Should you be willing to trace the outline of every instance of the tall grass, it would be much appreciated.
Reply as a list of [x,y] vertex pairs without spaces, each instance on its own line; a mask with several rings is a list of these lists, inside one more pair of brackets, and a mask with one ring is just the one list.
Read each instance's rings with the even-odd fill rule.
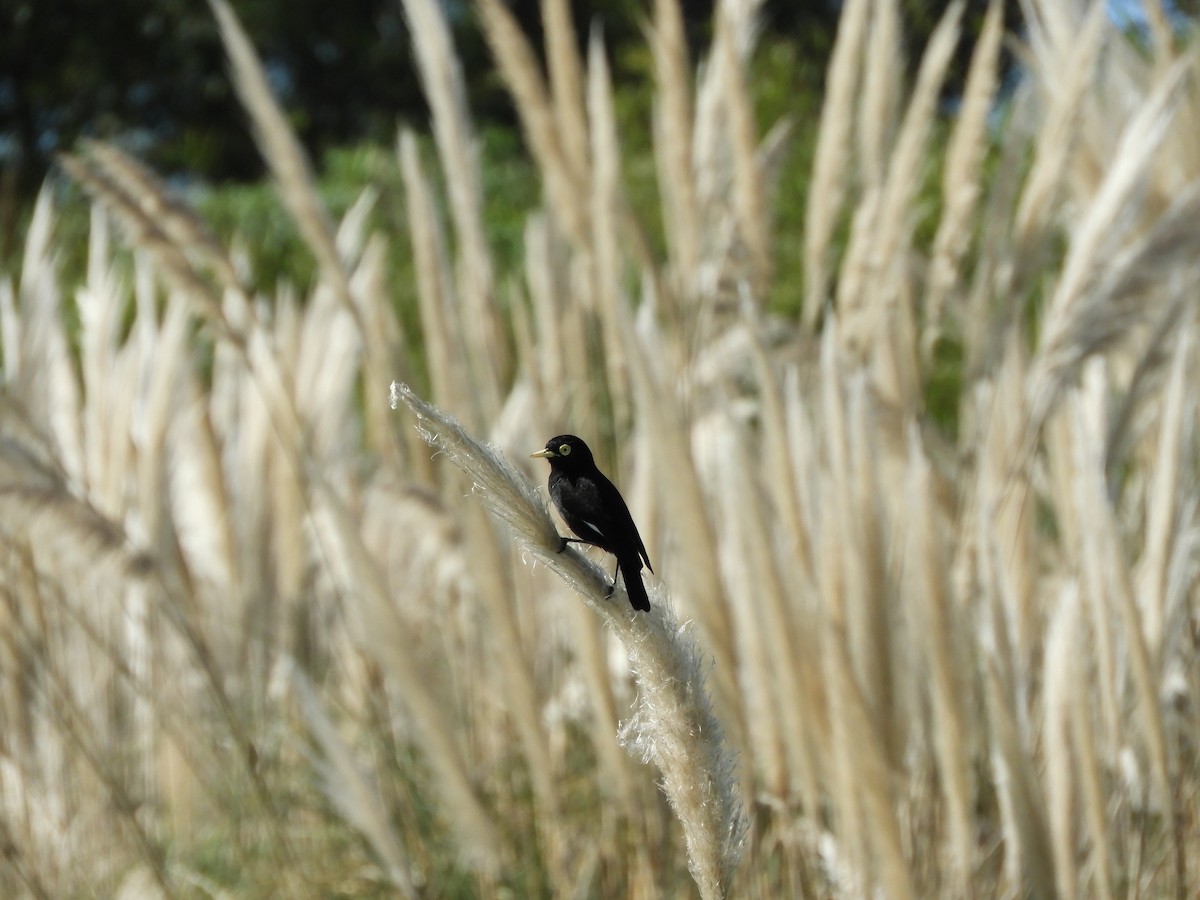
[[[411,246],[367,230],[373,191],[334,222],[231,8],[213,0],[235,81],[284,204],[319,265],[313,289],[255,293],[246,263],[139,163],[108,145],[84,145],[63,167],[95,200],[84,281],[62,283],[50,190],[39,199],[19,272],[0,280],[3,391],[0,395],[0,892],[7,896],[438,896],[1189,897],[1200,889],[1200,641],[1195,287],[1200,259],[1197,60],[1161,27],[1138,49],[1083,3],[1027,3],[1026,76],[1013,97],[998,97],[999,3],[992,4],[943,156],[929,148],[963,7],[950,5],[922,60],[904,66],[898,3],[853,0],[845,5],[819,123],[813,173],[773,171],[787,129],[753,119],[748,79],[758,4],[720,3],[710,55],[692,63],[676,2],[657,0],[648,30],[656,92],[652,122],[666,250],[660,259],[624,188],[622,143],[601,33],[580,54],[566,2],[544,2],[547,69],[503,3],[480,2],[481,20],[543,179],[543,203],[526,225],[523,267],[500,271],[488,245],[473,125],[438,3],[404,0],[432,113],[436,157],[402,132],[396,162],[405,184]],[[606,600],[599,560],[558,548],[530,450],[563,429],[587,435],[629,499],[656,564],[651,614],[632,614],[620,593]],[[811,178],[803,247],[774,238],[770,186],[773,178]],[[800,321],[774,318],[764,306],[781,255],[796,253],[806,263]],[[937,425],[925,402],[942,346],[960,349],[954,433]],[[420,305],[417,329],[402,327],[385,275],[387,253],[412,253]],[[927,247],[915,228],[934,199],[937,218]],[[392,381],[428,385],[425,397],[407,389],[388,407]],[[114,247],[112,221],[134,253]]]

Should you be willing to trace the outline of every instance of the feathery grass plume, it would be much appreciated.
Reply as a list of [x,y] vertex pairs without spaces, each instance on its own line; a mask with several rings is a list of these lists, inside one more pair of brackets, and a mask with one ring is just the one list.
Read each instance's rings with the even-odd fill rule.
[[1004,356],[995,372],[974,394],[978,418],[977,433],[972,441],[978,460],[970,498],[972,527],[976,530],[976,555],[980,587],[986,600],[982,644],[993,653],[998,676],[1016,697],[1025,697],[1039,625],[1034,604],[1036,569],[1033,516],[1027,513],[1034,498],[1029,467],[1028,422],[1024,395],[1027,365],[1023,346],[1016,331],[1010,329]]
[[777,694],[777,685],[793,682],[786,675],[789,665],[775,653],[781,634],[772,642],[761,606],[763,590],[752,594],[743,587],[757,582],[762,575],[754,563],[761,563],[765,554],[758,548],[757,558],[749,552],[760,535],[755,533],[756,520],[762,513],[757,496],[757,486],[747,474],[749,461],[726,414],[714,413],[693,428],[704,435],[696,441],[707,458],[697,462],[706,483],[711,483],[716,507],[727,511],[715,531],[718,560],[732,621],[740,623],[732,632],[732,645],[738,661],[738,682],[745,726],[745,749],[755,768],[754,776],[762,791],[776,802],[785,802],[790,796],[786,748],[787,734],[783,700]]
[[896,762],[900,745],[896,730],[904,714],[894,693],[892,646],[887,634],[896,621],[886,602],[889,578],[884,562],[884,510],[878,494],[877,441],[867,435],[873,430],[864,370],[849,364],[838,346],[840,320],[828,319],[821,343],[821,408],[826,426],[826,452],[833,495],[837,499],[824,526],[836,530],[841,549],[832,562],[842,568],[838,575],[834,616],[842,630],[877,734],[886,744],[885,756]]
[[653,54],[656,92],[653,132],[656,169],[663,199],[662,208],[671,264],[672,291],[667,292],[668,298],[690,294],[693,286],[687,283],[698,268],[700,242],[693,169],[691,84],[690,67],[679,0],[655,0],[653,22],[648,36]]
[[670,609],[662,607],[662,592],[658,597],[659,615],[647,619],[649,626],[641,640],[626,644],[640,692],[637,711],[620,729],[621,744],[640,753],[643,760],[656,763],[663,777],[662,787],[683,827],[691,873],[704,899],[728,897],[743,851],[749,825],[738,790],[735,758],[725,742],[721,726],[713,712],[705,688],[705,658],[686,627],[678,626]]
[[87,492],[61,468],[59,450],[9,397],[0,397],[0,506],[3,512],[0,534],[14,549],[27,544],[35,566],[47,565],[46,573],[72,574],[82,582],[84,573],[93,572],[100,583],[109,578],[118,583],[123,576],[135,573],[146,563],[130,546],[119,523],[101,513],[81,495]]
[[1080,652],[1076,642],[1080,624],[1078,586],[1070,581],[1061,590],[1056,608],[1051,615],[1045,650],[1043,719],[1040,735],[1044,745],[1047,812],[1055,869],[1057,897],[1074,898],[1078,887],[1077,848],[1077,827],[1074,812],[1077,789],[1073,775],[1072,733],[1069,709],[1082,701],[1076,692],[1080,673],[1074,664]]
[[495,287],[492,262],[483,228],[483,195],[478,154],[478,142],[469,116],[463,75],[441,4],[430,0],[402,0],[423,85],[433,116],[432,127],[444,173],[457,246],[457,302],[462,305],[462,334],[468,351],[460,360],[471,375],[472,392],[480,396],[482,409],[493,410],[499,407],[499,383],[507,365],[506,344],[493,300]]
[[[105,206],[116,218],[131,245],[147,253],[153,258],[169,286],[185,294],[196,303],[218,329],[224,330],[227,338],[238,340],[238,333],[227,329],[229,324],[222,314],[220,293],[196,269],[184,248],[171,239],[147,211],[167,203],[162,197],[150,198],[145,193],[147,186],[143,180],[125,181],[128,175],[125,167],[112,168],[107,157],[94,158],[61,153],[57,160],[63,168],[92,198]],[[103,145],[91,144],[93,149]]]
[[623,263],[618,235],[618,211],[623,201],[620,185],[620,155],[609,68],[599,30],[593,30],[589,41],[588,54],[587,109],[592,162],[590,235],[593,257],[590,262],[595,282],[594,295],[602,326],[608,392],[613,408],[612,419],[618,432],[625,428],[632,415],[627,355],[619,320],[621,313],[618,307],[628,302],[622,288]]
[[416,417],[428,442],[446,453],[454,464],[466,474],[484,506],[512,531],[518,542],[581,593],[587,606],[597,613],[625,644],[640,691],[639,709],[621,728],[622,742],[658,766],[663,776],[663,789],[680,819],[688,849],[689,867],[704,899],[726,896],[741,853],[747,824],[736,786],[733,761],[705,690],[705,670],[698,646],[675,622],[662,590],[656,588],[654,611],[647,615],[631,615],[620,602],[607,597],[605,573],[572,548],[561,552],[557,529],[529,482],[498,454],[473,439],[448,415],[417,397],[408,387],[392,382],[392,403],[404,403]]
[[496,662],[492,677],[499,678],[507,714],[515,728],[528,769],[536,815],[535,825],[541,845],[541,853],[556,894],[565,894],[570,888],[568,849],[563,838],[568,832],[561,817],[562,802],[558,768],[553,759],[541,713],[542,699],[529,661],[531,656],[518,628],[519,621],[512,596],[508,549],[482,508],[473,504],[463,517],[465,545],[471,548],[469,563],[474,573],[475,593],[486,616],[489,638],[489,654]]
[[536,384],[538,395],[549,401],[552,395],[547,389],[566,384],[566,366],[581,348],[577,345],[564,347],[567,336],[564,318],[572,314],[569,308],[559,316],[556,287],[556,255],[552,248],[554,239],[551,227],[544,216],[533,214],[526,220],[523,232],[523,268],[524,282],[531,308],[532,347],[531,376]]
[[111,824],[120,829],[119,842],[127,842],[138,859],[150,867],[158,887],[168,896],[174,896],[167,866],[166,841],[139,818],[137,814],[138,801],[121,765],[119,750],[106,742],[103,731],[98,729],[91,713],[96,705],[95,698],[78,696],[81,691],[87,692],[89,681],[80,677],[71,678],[65,671],[53,666],[45,666],[45,677],[39,687],[52,720],[80,771],[92,777],[115,813]]
[[[741,653],[743,665],[750,666],[750,660],[762,660],[765,692],[774,699],[775,707],[766,713],[778,722],[782,753],[786,758],[786,775],[775,797],[788,807],[805,795],[814,800],[807,746],[810,740],[806,733],[817,728],[821,717],[812,700],[821,691],[806,653],[812,649],[810,638],[797,636],[794,621],[795,591],[812,591],[812,583],[805,578],[799,585],[788,580],[783,570],[788,548],[781,548],[775,538],[779,520],[773,516],[769,498],[780,489],[769,477],[755,478],[755,473],[763,472],[762,460],[748,447],[737,446],[743,438],[730,428],[722,443],[735,445],[721,458],[717,478],[726,491],[724,504],[731,529],[741,539],[733,542],[733,552],[739,552],[748,568],[748,579],[730,582],[730,601],[738,622],[746,622],[752,638],[749,648]],[[738,600],[736,585],[755,583],[760,587],[752,601]]]
[[[794,626],[800,655],[799,664],[804,675],[804,720],[806,724],[802,749],[807,761],[806,768],[812,771],[814,784],[807,786],[806,809],[819,809],[824,781],[834,766],[831,748],[829,712],[821,672],[824,658],[820,652],[821,630],[808,625],[823,615],[827,597],[819,590],[824,563],[819,551],[823,539],[820,509],[826,478],[819,465],[821,440],[811,419],[808,398],[801,395],[800,378],[793,369],[785,379],[783,387],[786,413],[787,463],[795,471],[796,499],[812,562],[808,575],[801,580],[793,598]],[[824,532],[830,534],[835,529],[825,527]]]
[[[549,73],[551,97],[563,154],[578,184],[586,184],[589,180],[589,157],[586,137],[588,133],[585,111],[583,62],[578,51],[575,25],[573,21],[570,4],[565,0],[541,0],[540,5],[545,41],[545,50]],[[591,41],[599,41],[594,30]]]
[[87,139],[82,146],[83,154],[96,165],[104,170],[114,182],[124,185],[129,197],[139,205],[146,218],[155,222],[170,242],[183,249],[201,265],[212,270],[226,289],[245,290],[232,260],[209,226],[190,205],[175,196],[158,175],[140,161],[111,144]]
[[[733,624],[728,603],[721,589],[721,578],[717,562],[718,544],[714,525],[706,508],[704,493],[692,449],[694,438],[684,404],[671,392],[670,367],[659,353],[648,353],[642,346],[662,347],[663,341],[656,333],[643,345],[627,316],[621,317],[627,347],[636,348],[630,355],[632,382],[640,421],[654,423],[654,462],[670,462],[657,468],[658,500],[672,525],[678,546],[689,548],[689,563],[680,574],[686,589],[679,593],[689,613],[696,616],[708,648],[715,660],[714,676],[720,708],[737,717],[736,656],[733,643]],[[745,722],[737,720],[739,731],[734,742],[745,747],[741,732]]]
[[1152,276],[1162,266],[1183,266],[1177,261],[1189,256],[1187,248],[1195,235],[1194,230],[1182,228],[1182,223],[1200,212],[1200,183],[1182,192],[1175,202],[1145,237],[1120,255],[1126,262],[1115,266],[1107,286],[1124,282],[1128,288],[1104,287],[1105,292],[1115,296],[1118,289],[1136,295],[1145,290],[1158,291],[1158,306],[1162,306],[1148,329],[1121,396],[1116,398],[1116,406],[1105,442],[1104,456],[1110,481],[1117,482],[1117,467],[1128,459],[1130,445],[1144,428],[1147,415],[1156,412],[1152,403],[1147,402],[1162,385],[1171,341],[1187,311],[1187,298],[1192,295],[1195,270],[1165,280]]
[[[171,542],[164,540],[164,530],[156,527],[147,538],[146,525],[152,527],[161,515],[161,471],[157,458],[160,454],[162,423],[155,423],[155,408],[164,406],[151,390],[146,395],[145,418],[138,416],[137,389],[130,387],[123,391],[126,401],[114,406],[114,415],[107,421],[100,422],[88,437],[88,460],[114,446],[120,454],[119,476],[130,497],[140,499],[142,517],[139,525],[139,511],[122,496],[109,492],[108,508],[100,511],[90,503],[93,490],[80,473],[61,472],[61,448],[50,448],[47,472],[53,473],[43,501],[59,496],[67,504],[53,503],[66,512],[74,510],[85,518],[95,519],[114,534],[109,540],[123,546],[131,542],[126,533],[134,534],[139,545],[170,550]],[[86,562],[86,576],[72,570],[73,562],[88,543],[64,521],[52,524],[44,535],[38,536],[35,529],[27,533],[33,540],[31,545],[50,553],[47,578],[61,578],[65,585],[96,585],[95,561]],[[157,330],[145,318],[149,305],[149,279],[139,277],[139,319],[135,321],[131,338],[120,351],[122,373],[113,373],[109,381],[116,381],[116,374],[126,377],[140,374],[131,363],[142,364],[137,355],[156,347],[165,354],[170,352],[170,340],[143,340],[149,330]],[[193,647],[200,662],[212,663],[191,617],[194,609],[182,611],[173,595],[170,602],[155,606],[165,610],[170,621]],[[130,640],[144,643],[145,635],[139,633],[138,616],[118,610],[115,604],[92,603],[86,613],[101,623],[126,621]],[[208,684],[218,696],[216,705],[225,716],[239,747],[245,747],[249,743],[231,713],[227,696],[221,693],[221,678],[210,678]],[[35,343],[27,348],[38,353],[29,357],[31,365],[45,367],[52,357]],[[123,576],[128,579],[143,571],[150,559],[138,552],[135,565]],[[172,581],[176,575],[165,554],[158,575]],[[142,744],[144,729],[132,727],[126,736],[134,746]],[[3,429],[9,441],[16,432],[13,421],[8,420]],[[130,437],[139,447],[136,457],[130,452]],[[21,478],[24,491],[33,487],[28,478]],[[133,489],[135,476],[141,483],[140,496]],[[23,391],[18,402],[27,402],[30,395]],[[84,656],[79,662],[80,667],[95,658]],[[205,664],[206,675],[212,675],[212,668]],[[73,660],[70,679],[76,675]],[[113,351],[109,349],[105,358],[110,358]],[[112,297],[108,303],[118,305]],[[19,516],[9,521],[21,521]],[[84,329],[95,326],[90,322]]]
[[[288,375],[294,404],[301,413],[306,431],[306,451],[318,465],[335,463],[350,451],[351,446],[359,443],[354,393],[363,355],[364,333],[358,328],[353,314],[335,300],[331,291],[319,287],[297,314],[292,341],[277,341],[277,356]],[[282,304],[277,304],[277,316]]]
[[998,83],[998,64],[1003,32],[1003,2],[991,0],[975,46],[956,122],[948,143],[942,181],[943,213],[934,239],[925,304],[922,339],[922,358],[926,365],[930,363],[936,342],[942,331],[947,301],[959,285],[962,264],[976,231],[971,227],[983,187],[982,166],[988,147],[988,124]]
[[545,421],[557,421],[568,413],[577,430],[591,435],[600,429],[599,413],[593,397],[595,375],[592,351],[594,320],[579,298],[590,290],[590,284],[578,290],[573,277],[581,274],[580,258],[572,256],[567,241],[550,216],[534,215],[526,223],[524,272],[533,305],[537,351],[538,392],[547,405]]
[[[697,299],[704,299],[683,322],[688,329],[684,336],[693,345],[710,341],[717,321],[715,314],[726,299],[731,283],[741,277],[741,269],[746,257],[738,225],[736,198],[733,181],[734,152],[725,97],[728,78],[723,58],[715,44],[713,54],[700,66],[694,108],[692,163],[700,228],[701,252],[699,267],[692,280]],[[688,347],[689,352],[695,353],[694,347]]]
[[649,828],[652,822],[641,807],[641,797],[634,782],[630,758],[612,738],[618,732],[620,720],[608,656],[608,641],[601,622],[585,607],[575,607],[573,618],[574,645],[579,651],[592,714],[591,720],[592,744],[603,773],[596,780],[604,798],[613,798],[617,804],[616,815],[635,825],[644,821]]
[[359,191],[358,196],[346,211],[336,228],[335,242],[339,255],[344,261],[348,271],[354,272],[361,263],[370,221],[370,217],[378,202],[380,193],[376,187],[370,185]]
[[965,648],[961,646],[961,624],[955,618],[947,575],[947,533],[950,523],[937,516],[931,466],[914,422],[907,427],[909,448],[907,546],[903,555],[912,562],[916,604],[914,631],[921,645],[918,649],[928,673],[933,710],[931,742],[936,756],[939,788],[946,805],[947,876],[952,894],[960,897],[969,894],[976,853],[972,822],[971,741],[976,722],[966,713],[970,706],[969,685],[963,683]]
[[[1076,752],[1076,775],[1082,796],[1083,816],[1090,844],[1089,861],[1095,873],[1096,896],[1107,899],[1114,896],[1113,885],[1110,813],[1106,807],[1111,795],[1105,788],[1096,750],[1098,742],[1093,720],[1094,714],[1089,703],[1075,703],[1069,709],[1072,742]],[[1072,676],[1078,679],[1086,678],[1082,660],[1077,660]]]
[[879,189],[885,180],[889,158],[888,149],[894,134],[903,85],[901,51],[901,24],[897,0],[873,0],[868,37],[863,56],[862,95],[857,107],[856,142],[864,193],[870,194]]
[[438,779],[444,802],[441,807],[457,833],[460,851],[476,871],[486,874],[496,871],[502,862],[504,847],[502,836],[477,794],[446,710],[432,695],[417,661],[409,652],[410,639],[386,589],[378,561],[371,555],[346,505],[331,489],[317,489],[313,499],[314,524],[327,551],[324,562],[335,582],[344,586],[361,604],[362,628],[356,639],[363,642],[399,687],[401,700],[407,709],[428,765]]
[[401,839],[388,820],[388,814],[378,788],[355,760],[351,749],[342,738],[310,681],[298,668],[289,667],[290,683],[310,730],[321,747],[323,759],[316,762],[323,777],[322,786],[330,800],[340,811],[343,817],[365,837],[383,864],[388,881],[404,898],[415,898],[419,895],[410,873],[412,866]]
[[201,398],[200,389],[194,376],[189,376],[179,402],[179,412],[173,419],[168,438],[167,492],[171,509],[172,526],[183,563],[193,581],[211,587],[217,596],[231,596],[236,585],[244,584],[236,527],[235,501],[231,494],[234,485],[225,478],[221,465],[222,448]]
[[[1027,19],[1035,56],[1045,64],[1032,70],[1041,73],[1046,110],[1038,117],[1039,134],[1034,146],[1034,158],[1017,205],[1012,225],[1018,241],[1013,263],[1016,269],[1009,277],[1013,286],[1022,287],[1028,272],[1036,270],[1045,253],[1045,237],[1062,200],[1063,186],[1080,131],[1084,98],[1094,76],[1104,42],[1106,13],[1103,7],[1095,6],[1080,25],[1071,25],[1071,41],[1059,45],[1068,52],[1038,51],[1039,42],[1045,39],[1037,18]],[[1056,5],[1051,3],[1038,6],[1039,14],[1050,13]]]
[[[135,450],[138,481],[138,505],[148,543],[155,553],[169,557],[175,552],[169,508],[163,487],[167,481],[168,443],[176,409],[193,374],[193,359],[186,350],[190,315],[184,303],[168,301],[161,323],[157,319],[150,292],[141,292],[134,331],[141,334],[140,341],[130,341],[124,352],[129,358],[126,364],[131,370],[131,391],[137,398],[135,403],[124,403],[130,407],[129,441],[120,440]],[[114,393],[112,399],[112,414],[119,418],[122,399]],[[110,374],[110,392],[120,387]]]
[[[444,236],[438,218],[433,193],[422,167],[415,136],[406,129],[400,132],[398,149],[404,179],[424,349],[428,360],[427,369],[434,394],[444,402],[466,403],[477,394],[471,391],[453,361],[462,358],[466,350],[457,341],[463,333],[458,316],[460,309],[453,297],[454,291]],[[482,419],[485,411],[472,405],[462,407],[471,409],[473,419]]]
[[1165,138],[1189,68],[1183,60],[1175,65],[1154,90],[1144,106],[1126,125],[1112,163],[1098,192],[1089,204],[1071,235],[1071,246],[1063,266],[1062,275],[1044,315],[1039,345],[1030,376],[1030,401],[1033,427],[1042,422],[1054,403],[1061,386],[1072,379],[1081,361],[1113,338],[1106,327],[1113,320],[1110,304],[1097,308],[1099,300],[1120,300],[1095,290],[1106,273],[1107,265],[1135,222],[1142,189],[1153,154]]
[[[1076,411],[1073,407],[1069,412],[1053,421],[1047,433],[1047,455],[1052,464],[1056,455],[1064,457],[1054,472],[1056,483],[1066,483],[1070,491],[1069,500],[1056,504],[1062,508],[1064,545],[1077,560],[1081,586],[1090,614],[1086,623],[1092,637],[1086,646],[1094,661],[1096,680],[1099,686],[1097,705],[1102,728],[1097,744],[1104,760],[1116,759],[1124,740],[1118,683],[1118,636],[1115,631],[1110,606],[1106,599],[1098,529],[1089,527],[1094,503],[1086,477],[1091,455],[1098,451],[1086,445],[1087,436]],[[1082,396],[1077,391],[1072,400],[1081,400]],[[1093,366],[1102,366],[1097,360]]]
[[577,200],[579,188],[564,151],[553,108],[535,55],[513,14],[500,0],[480,0],[478,6],[486,38],[514,101],[527,140],[541,172],[550,208],[561,227],[580,245],[588,245],[585,217]]
[[847,147],[854,129],[853,111],[872,0],[846,0],[839,22],[838,31],[826,78],[827,85],[817,132],[815,156],[808,194],[804,243],[805,283],[804,324],[811,329],[826,304],[832,265],[830,245],[845,203],[849,179]]
[[[986,187],[973,230],[980,251],[973,255],[970,278],[963,276],[964,292],[959,302],[947,310],[946,319],[958,322],[963,349],[963,370],[971,381],[984,376],[998,368],[1010,332],[1027,324],[1021,318],[1022,304],[998,302],[998,298],[1017,296],[1024,282],[1016,277],[1018,268],[1023,269],[1022,279],[1028,279],[1033,267],[1026,254],[1038,253],[1039,264],[1047,268],[1049,255],[1044,245],[1018,248],[1014,224],[1015,210],[1034,149],[1034,120],[1037,111],[1031,91],[1017,89],[1007,109],[1006,127],[995,138],[996,159],[993,169],[986,169],[982,177]],[[970,407],[962,407],[960,415],[969,415]]]
[[218,23],[223,43],[233,71],[235,86],[254,127],[257,142],[277,184],[282,202],[291,215],[307,246],[315,255],[322,276],[340,301],[351,308],[347,269],[337,247],[334,229],[327,210],[317,191],[310,166],[302,147],[272,93],[260,59],[233,10],[225,0],[209,0],[209,5]]
[[868,341],[878,346],[872,355],[876,386],[897,406],[908,410],[921,401],[917,362],[920,349],[914,345],[917,311],[905,301],[908,257],[915,220],[911,208],[923,175],[922,161],[945,75],[958,41],[963,3],[951,3],[929,40],[907,108],[887,160],[877,193],[868,189],[863,201],[871,215],[856,216],[846,263],[870,268],[860,274],[860,291],[838,291],[839,312],[852,347]]
[[[748,278],[757,293],[762,293],[770,278],[772,257],[762,175],[756,152],[758,140],[750,95],[746,85],[745,60],[751,49],[754,17],[748,11],[739,16],[733,3],[725,2],[718,7],[712,65],[721,71],[722,102],[726,115],[726,127],[732,153],[733,204],[738,226],[739,237],[749,256]],[[746,48],[738,46],[741,41],[747,42]]]
[[1052,848],[1043,795],[1034,764],[1022,742],[1018,721],[993,659],[985,658],[983,664],[983,685],[992,743],[991,764],[1001,812],[1001,823],[1005,844],[1005,867],[1009,882],[1008,889],[1033,898],[1051,898],[1055,882]]
[[58,460],[74,484],[85,485],[87,462],[79,413],[82,403],[75,365],[65,327],[65,316],[51,249],[54,216],[51,193],[48,187],[39,194],[30,224],[18,291],[18,303],[13,305],[12,328],[22,344],[14,357],[18,365],[11,379],[15,398],[20,397],[25,411],[41,435],[53,442]]
[[758,386],[762,434],[759,446],[764,485],[769,485],[756,525],[772,533],[762,535],[763,546],[772,548],[772,561],[780,569],[779,604],[772,607],[770,629],[791,644],[790,657],[782,670],[792,676],[779,682],[780,700],[786,725],[785,749],[789,757],[789,788],[794,800],[797,793],[805,809],[815,809],[819,803],[815,771],[811,753],[812,733],[818,731],[825,715],[817,700],[822,692],[814,663],[816,656],[812,630],[801,624],[816,594],[811,528],[799,502],[800,492],[793,460],[801,460],[806,449],[811,449],[801,423],[791,432],[790,415],[803,415],[786,401],[757,329],[751,328],[751,339]]
[[[386,380],[385,366],[393,372],[411,372],[412,363],[401,349],[407,346],[406,337],[391,296],[387,263],[390,243],[377,233],[367,240],[360,261],[352,276],[350,287],[361,320],[365,325],[362,384],[380,383]],[[398,466],[410,470],[402,439],[397,433],[385,396],[380,392],[368,392],[362,396],[365,443],[386,466]]]
[[84,427],[85,475],[76,488],[86,491],[89,501],[105,513],[120,518],[125,511],[126,494],[132,486],[128,481],[138,465],[152,455],[150,446],[142,445],[146,452],[135,455],[134,441],[150,437],[144,432],[135,435],[133,427],[139,404],[150,385],[141,379],[138,369],[144,362],[136,346],[96,348],[88,333],[89,325],[80,323],[81,363],[89,368],[81,398],[80,418]]
[[1137,593],[1148,650],[1157,667],[1161,665],[1164,647],[1170,640],[1163,625],[1172,618],[1168,610],[1168,584],[1172,553],[1184,527],[1185,515],[1182,508],[1188,501],[1189,489],[1182,485],[1187,436],[1193,433],[1196,411],[1194,403],[1185,401],[1187,373],[1193,369],[1194,324],[1190,322],[1180,330],[1176,339],[1162,403],[1161,418],[1153,464],[1145,496],[1144,531],[1145,537],[1136,575]]
[[[1173,799],[1165,729],[1158,699],[1158,689],[1161,673],[1153,664],[1147,648],[1142,618],[1134,597],[1132,578],[1113,509],[1109,502],[1103,464],[1095,448],[1101,448],[1105,428],[1103,399],[1107,386],[1098,365],[1090,368],[1081,391],[1086,391],[1085,402],[1072,404],[1073,424],[1076,431],[1077,462],[1081,508],[1089,523],[1086,541],[1092,552],[1083,556],[1081,563],[1097,572],[1100,579],[1098,600],[1105,604],[1104,615],[1114,615],[1121,628],[1114,633],[1131,676],[1140,726],[1137,730],[1149,765],[1155,795],[1153,799],[1160,810],[1170,811]],[[1117,684],[1109,684],[1106,689],[1117,691]]]
[[[1131,335],[1140,337],[1139,360],[1129,381],[1128,394],[1122,401],[1124,417],[1132,413],[1131,405],[1145,398],[1150,387],[1161,383],[1161,371],[1170,356],[1165,349],[1196,283],[1196,274],[1187,271],[1187,264],[1200,253],[1200,239],[1192,226],[1200,212],[1200,179],[1181,191],[1161,214],[1150,222],[1142,234],[1115,250],[1088,286],[1090,297],[1078,306],[1072,326],[1080,346],[1076,353],[1087,355],[1121,345],[1121,339]],[[1106,441],[1111,452],[1121,448],[1121,432],[1133,423],[1127,421],[1115,423]],[[1164,280],[1161,273],[1183,268],[1184,274]],[[1152,325],[1145,337],[1141,338],[1143,322]],[[1107,459],[1110,471],[1120,459]],[[1151,379],[1150,384],[1141,384],[1142,379]]]
[[[822,650],[823,669],[830,711],[834,761],[832,797],[839,844],[847,849],[846,860],[857,883],[851,887],[854,893],[865,896],[874,887],[889,897],[908,898],[915,896],[908,868],[903,856],[900,831],[889,784],[889,767],[873,712],[867,699],[859,689],[850,652],[845,618],[832,611],[823,621]],[[832,528],[822,534],[833,536]]]
[[[799,408],[791,406],[777,367],[766,346],[765,323],[752,321],[754,312],[744,307],[751,321],[747,322],[763,432],[762,457],[770,474],[766,482],[781,488],[771,492],[770,501],[775,507],[775,517],[785,525],[781,534],[787,542],[788,556],[794,561],[795,577],[790,580],[808,590],[813,585],[814,565],[810,529],[802,506],[804,493],[799,484],[799,473],[805,470],[803,462],[797,465],[798,453],[806,449],[806,442],[797,438],[802,432],[792,432],[793,421],[791,417],[799,414]],[[793,385],[798,374],[795,367],[790,366],[782,372],[782,380]]]

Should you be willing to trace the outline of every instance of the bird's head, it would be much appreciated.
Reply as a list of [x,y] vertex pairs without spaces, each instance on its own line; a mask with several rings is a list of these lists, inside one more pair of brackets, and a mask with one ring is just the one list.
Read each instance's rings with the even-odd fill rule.
[[579,437],[570,434],[557,436],[549,440],[543,450],[530,454],[531,458],[546,458],[553,468],[568,470],[595,466],[592,454],[586,443]]

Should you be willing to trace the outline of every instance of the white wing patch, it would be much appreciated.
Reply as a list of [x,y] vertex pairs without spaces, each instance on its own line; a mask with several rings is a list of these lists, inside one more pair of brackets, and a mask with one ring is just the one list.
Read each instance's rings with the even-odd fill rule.
[[585,520],[580,520],[582,524],[583,524],[603,540],[604,534],[602,530],[592,522]]

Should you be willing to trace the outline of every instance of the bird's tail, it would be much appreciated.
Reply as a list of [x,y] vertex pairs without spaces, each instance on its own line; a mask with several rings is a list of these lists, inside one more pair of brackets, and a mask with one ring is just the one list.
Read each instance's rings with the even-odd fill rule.
[[649,611],[651,607],[646,589],[643,583],[641,575],[642,564],[640,558],[634,556],[617,560],[631,605],[636,610]]

